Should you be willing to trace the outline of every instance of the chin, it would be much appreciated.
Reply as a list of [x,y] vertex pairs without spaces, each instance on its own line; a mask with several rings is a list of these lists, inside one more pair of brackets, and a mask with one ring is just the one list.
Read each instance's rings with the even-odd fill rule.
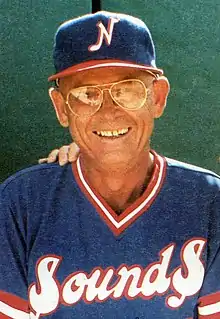
[[108,170],[116,171],[129,167],[132,162],[132,158],[130,154],[130,157],[129,154],[123,154],[120,152],[111,152],[107,154],[97,154],[96,158],[96,162],[101,166],[104,168],[108,168]]

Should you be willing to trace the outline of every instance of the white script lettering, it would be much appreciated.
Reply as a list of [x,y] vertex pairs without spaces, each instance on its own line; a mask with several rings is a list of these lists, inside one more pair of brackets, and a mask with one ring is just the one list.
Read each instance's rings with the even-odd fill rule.
[[105,39],[107,45],[109,45],[111,44],[112,36],[113,32],[114,24],[119,22],[119,19],[114,18],[110,18],[108,24],[107,30],[100,20],[97,24],[98,29],[99,28],[98,38],[96,43],[88,47],[88,50],[93,52],[99,50],[102,44],[104,39]]
[[185,243],[181,250],[181,258],[182,264],[176,268],[169,274],[169,268],[175,248],[175,244],[170,244],[160,251],[159,256],[159,261],[150,264],[145,269],[139,265],[128,266],[124,264],[116,269],[111,266],[105,269],[98,267],[94,268],[90,274],[83,271],[78,271],[68,275],[61,286],[56,278],[56,272],[61,262],[61,257],[57,256],[45,256],[40,259],[37,264],[36,271],[37,283],[30,286],[29,293],[29,300],[31,308],[37,313],[36,318],[43,314],[48,314],[54,312],[60,304],[71,306],[82,300],[87,303],[97,302],[103,302],[109,298],[117,300],[124,297],[130,300],[138,298],[147,299],[151,299],[156,295],[163,295],[170,290],[174,291],[172,295],[167,296],[166,301],[168,306],[175,309],[181,306],[187,297],[191,296],[197,293],[201,287],[204,276],[204,267],[201,257],[207,240],[200,238],[195,238]]

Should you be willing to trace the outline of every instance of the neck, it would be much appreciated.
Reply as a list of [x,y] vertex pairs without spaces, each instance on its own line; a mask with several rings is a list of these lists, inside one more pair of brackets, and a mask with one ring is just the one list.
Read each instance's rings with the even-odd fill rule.
[[133,165],[130,163],[125,163],[124,165],[120,165],[120,169],[111,165],[108,167],[100,167],[97,163],[92,163],[87,161],[83,154],[80,159],[83,172],[90,185],[94,188],[109,205],[114,210],[119,213],[125,209],[133,203],[136,199],[140,197],[146,188],[150,180],[152,174],[153,168],[153,156],[148,149],[142,155],[138,157],[138,161],[133,163]]

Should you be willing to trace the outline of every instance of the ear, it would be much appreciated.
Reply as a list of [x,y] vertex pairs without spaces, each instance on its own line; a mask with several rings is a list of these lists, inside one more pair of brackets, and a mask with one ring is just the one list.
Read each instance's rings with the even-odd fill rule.
[[163,113],[166,106],[168,94],[169,94],[170,88],[169,82],[167,78],[163,76],[161,76],[153,82],[153,87],[154,111],[153,109],[154,114],[154,118],[158,118],[162,116]]
[[49,91],[49,95],[55,109],[57,118],[59,122],[63,127],[67,127],[69,126],[69,122],[68,117],[66,110],[66,105],[63,97],[61,93],[58,89],[54,88],[50,88]]

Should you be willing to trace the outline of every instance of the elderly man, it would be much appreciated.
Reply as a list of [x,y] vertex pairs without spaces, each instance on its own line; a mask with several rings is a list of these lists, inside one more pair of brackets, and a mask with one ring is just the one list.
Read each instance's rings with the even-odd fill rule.
[[76,162],[62,167],[55,163],[35,166],[19,172],[5,181],[1,187],[1,220],[0,237],[1,241],[0,282],[0,318],[103,318],[154,319],[220,318],[220,258],[219,254],[220,232],[219,199],[220,178],[212,172],[162,157],[149,147],[155,119],[160,117],[164,110],[169,89],[169,84],[161,69],[156,67],[154,46],[149,30],[143,22],[131,16],[106,12],[99,12],[65,22],[57,31],[54,49],[54,59],[56,74],[49,77],[57,83],[49,91],[60,125],[69,128],[70,134],[80,148],[80,154]]

